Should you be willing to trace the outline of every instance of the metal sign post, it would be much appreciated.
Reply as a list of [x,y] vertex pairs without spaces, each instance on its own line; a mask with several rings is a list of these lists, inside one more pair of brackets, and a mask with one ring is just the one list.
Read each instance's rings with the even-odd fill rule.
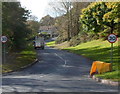
[[113,63],[113,42],[114,44],[117,40],[117,36],[115,34],[111,34],[109,35],[108,36],[108,40],[111,44],[111,63]]
[[113,43],[111,43],[111,63],[113,63]]
[[5,47],[5,43],[3,43],[3,65],[6,61],[6,54]]
[[7,37],[6,36],[2,36],[1,39],[2,44],[3,42],[3,63],[7,62],[6,61],[6,55],[5,44],[7,41]]

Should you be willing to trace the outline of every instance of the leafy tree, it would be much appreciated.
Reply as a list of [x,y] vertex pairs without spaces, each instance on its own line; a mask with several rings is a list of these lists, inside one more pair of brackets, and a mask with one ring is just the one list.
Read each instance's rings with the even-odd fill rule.
[[37,21],[33,20],[29,20],[27,21],[28,27],[31,31],[30,38],[31,38],[37,35],[40,25],[41,24]]
[[26,24],[27,19],[29,15],[29,11],[24,9],[24,8],[21,7],[20,3],[16,2],[4,2],[2,5],[2,34],[7,36],[8,37],[8,41],[7,44],[10,50],[11,49],[20,49],[25,47],[26,41],[27,36],[30,34],[30,30],[28,28]]
[[81,19],[80,21],[82,22],[84,30],[87,31],[92,31],[96,33],[100,32],[101,31],[105,28],[107,27],[108,29],[108,26],[111,30],[110,34],[111,33],[113,33],[113,30],[118,26],[116,25],[120,25],[120,11],[118,11],[120,8],[120,3],[118,2],[96,2],[92,3],[86,8],[82,10],[82,14],[80,18]]

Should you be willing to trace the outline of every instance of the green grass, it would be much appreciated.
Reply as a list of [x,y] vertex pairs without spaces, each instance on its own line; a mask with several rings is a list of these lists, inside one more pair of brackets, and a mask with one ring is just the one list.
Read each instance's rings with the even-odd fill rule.
[[120,76],[119,78],[120,71],[115,71],[111,72],[107,72],[102,74],[97,74],[96,77],[107,79],[109,79],[115,81],[120,81]]
[[55,41],[50,42],[46,43],[46,45],[50,47],[54,47],[55,45]]
[[[65,48],[63,49],[67,50],[71,52],[74,52],[81,55],[88,57],[94,60],[98,60],[106,62],[110,62],[110,54],[111,48],[110,43],[109,43],[106,41],[99,40],[95,40],[90,42],[80,44],[80,45],[73,47]],[[118,44],[117,41],[114,45],[114,62],[118,62]]]
[[[111,51],[111,44],[107,41],[99,40],[95,40],[90,42],[80,44],[80,45],[73,47],[64,48],[64,50],[65,50],[78,54],[82,55],[91,59],[95,61],[102,61],[108,63],[112,62],[111,61],[110,55]],[[114,42],[113,55],[113,60],[112,67],[113,71],[112,72],[108,72],[103,74],[96,75],[99,77],[106,79],[110,79],[114,80],[116,79],[120,81],[120,78],[118,74],[120,67],[118,60],[119,62],[120,60],[120,56],[118,54],[118,42],[116,42],[115,44]]]
[[11,72],[9,71],[19,70],[20,68],[25,66],[34,62],[36,58],[36,53],[32,45],[33,44],[28,44],[27,48],[24,50],[18,53],[16,53],[16,57],[14,61],[9,63],[4,64],[0,67],[2,67],[2,73]]

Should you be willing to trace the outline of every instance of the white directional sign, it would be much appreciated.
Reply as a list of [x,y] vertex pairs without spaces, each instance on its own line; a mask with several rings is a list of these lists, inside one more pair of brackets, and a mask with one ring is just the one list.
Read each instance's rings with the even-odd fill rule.
[[5,43],[7,41],[7,37],[5,36],[1,36],[1,42]]
[[115,43],[117,40],[117,36],[114,34],[110,34],[108,37],[108,41],[111,43]]

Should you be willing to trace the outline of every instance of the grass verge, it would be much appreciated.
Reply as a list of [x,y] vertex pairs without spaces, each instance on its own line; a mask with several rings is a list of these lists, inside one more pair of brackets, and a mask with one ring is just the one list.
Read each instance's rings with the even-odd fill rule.
[[[111,45],[107,40],[105,41],[98,39],[100,40],[95,40],[88,42],[80,44],[74,47],[70,47],[64,48],[61,47],[61,49],[66,50],[70,52],[78,54],[89,58],[95,61],[102,61],[108,63],[112,62],[111,61],[110,55],[111,51]],[[118,40],[115,44],[114,42],[113,55],[113,60],[112,67],[113,71],[111,72],[109,72],[101,74],[95,75],[98,77],[106,79],[110,79],[116,81],[120,81],[120,75],[119,77],[120,69],[119,71],[120,67],[119,63],[120,59],[120,58],[118,54],[119,51],[117,50],[119,50],[118,45]],[[48,46],[50,46],[54,45],[56,48],[57,46],[56,44],[56,47],[54,43],[55,42],[50,42]]]
[[21,69],[20,68],[30,64],[34,62],[36,58],[36,53],[32,45],[33,44],[28,44],[27,48],[24,50],[18,53],[15,53],[16,57],[15,55],[14,61],[13,59],[12,62],[8,62],[5,64],[1,65],[2,69],[2,73],[10,72],[13,71]]
[[54,47],[55,45],[55,41],[52,41],[45,44],[50,47]]

